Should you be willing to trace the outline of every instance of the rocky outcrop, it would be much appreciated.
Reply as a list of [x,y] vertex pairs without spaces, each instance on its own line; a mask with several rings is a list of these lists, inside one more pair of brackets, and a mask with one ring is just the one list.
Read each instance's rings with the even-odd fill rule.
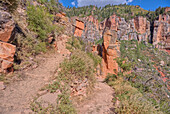
[[85,28],[82,35],[83,40],[86,41],[94,42],[102,38],[101,37],[99,30],[99,24],[98,20],[94,17],[93,16],[89,16],[89,17],[84,18],[85,26]]
[[111,15],[113,16],[110,16],[110,18],[106,19],[102,22],[100,24],[99,31],[100,29],[100,34],[103,34],[103,30],[104,32],[105,28],[108,28],[110,30],[115,30],[117,31],[118,39],[121,40],[133,40],[144,41],[148,41],[149,38],[150,40],[150,23],[146,18],[142,17],[137,17],[133,19],[128,21],[128,22],[123,18],[121,18],[115,15]]
[[147,18],[141,17],[137,17],[131,20],[128,21],[130,22],[126,22],[124,18],[122,18],[119,20],[118,33],[118,39],[121,40],[133,40],[144,41],[148,42],[148,41],[150,38],[150,22],[145,19]]
[[170,11],[170,7],[166,7],[165,9],[165,13],[166,13]]
[[111,18],[106,19],[100,23],[100,29],[99,27],[100,33],[102,36],[106,28],[110,29],[108,30],[116,30],[117,32],[118,28],[119,17],[115,16],[117,15],[113,15],[111,16],[109,17]]
[[104,41],[103,46],[102,61],[102,74],[105,78],[106,77],[108,73],[113,74],[117,74],[118,72],[118,65],[115,59],[118,57],[119,57],[120,53],[119,46],[120,48],[120,44],[117,40],[117,33],[116,31],[112,31],[108,29],[106,30],[105,30],[103,38]]
[[[63,25],[67,25],[69,23],[69,19],[70,18],[66,17],[66,13],[62,12],[58,13],[57,13],[55,17],[56,22],[62,24]],[[55,24],[56,24],[56,23],[55,22]]]
[[15,49],[16,51],[16,46],[15,46],[11,44],[6,42],[10,42],[12,37],[12,33],[14,29],[15,25],[11,15],[9,13],[2,11],[0,11],[0,73],[7,73],[8,71],[12,71],[11,67],[12,67],[14,59]]
[[[94,41],[96,41],[102,38],[103,37],[104,42],[101,50],[100,46],[93,45],[92,50],[92,52],[94,52],[101,56],[102,56],[103,60],[102,61],[102,65],[101,70],[102,68],[102,74],[104,77],[109,73],[113,74],[117,74],[118,70],[118,65],[115,59],[115,58],[119,57],[120,50],[119,48],[120,42],[119,44],[118,40],[133,40],[144,41],[148,42],[148,40],[150,37],[150,24],[148,20],[147,22],[147,19],[143,17],[136,17],[135,19],[129,20],[127,23],[124,18],[121,18],[115,15],[113,15],[109,17],[111,18],[106,19],[102,22],[99,24],[98,20],[95,17],[91,16],[81,19],[83,21],[76,20],[75,30],[74,35],[77,36],[82,37],[83,40],[88,41],[94,44]],[[83,24],[85,25],[83,30]],[[99,48],[100,52],[98,50]]]
[[99,24],[98,20],[94,17],[92,16],[88,16],[90,17],[80,18],[82,19],[74,18],[70,19],[73,20],[73,24],[74,22],[73,27],[74,25],[73,30],[73,32],[74,36],[78,37],[82,37],[83,40],[89,42],[87,41],[92,42],[93,42],[93,43],[98,40],[102,38],[101,37],[99,29]]
[[110,30],[116,30],[117,31],[118,26],[118,22],[119,18],[115,15],[111,15],[113,16],[110,16],[110,18],[106,19],[102,22],[100,24],[100,31],[104,31],[105,28],[108,28]]
[[0,41],[7,42],[10,40],[12,32],[13,32],[15,25],[11,15],[7,12],[1,11],[0,12]]
[[74,36],[81,37],[84,29],[84,22],[79,19],[75,19],[75,22],[73,23],[76,23],[72,25],[75,27],[74,30]]
[[0,42],[0,73],[7,73],[8,71],[12,71],[12,69],[9,69],[12,67],[14,59],[14,56],[16,48],[14,45],[8,43],[2,42]]
[[159,20],[154,21],[154,25],[153,40],[153,45],[157,48],[163,48],[170,49],[170,19],[169,15],[159,15]]

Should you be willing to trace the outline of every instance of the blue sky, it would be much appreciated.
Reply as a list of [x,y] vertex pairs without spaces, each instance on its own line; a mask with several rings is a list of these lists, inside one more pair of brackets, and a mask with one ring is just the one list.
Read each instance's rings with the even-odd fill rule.
[[92,5],[103,6],[108,4],[112,4],[116,5],[118,4],[125,3],[131,5],[139,5],[143,8],[147,10],[151,10],[153,11],[160,6],[163,7],[169,6],[170,8],[170,0],[60,0],[58,1],[64,5],[64,6],[69,7],[67,6],[71,7],[76,6],[74,7],[79,7],[88,5]]

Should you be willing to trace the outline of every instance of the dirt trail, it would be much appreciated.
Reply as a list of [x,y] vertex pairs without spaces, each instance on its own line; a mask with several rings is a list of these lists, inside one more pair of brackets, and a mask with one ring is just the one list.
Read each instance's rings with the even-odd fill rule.
[[26,71],[22,73],[23,80],[12,83],[4,90],[2,91],[0,91],[0,114],[19,114],[29,112],[29,108],[31,100],[35,97],[39,90],[40,89],[47,83],[49,82],[49,80],[53,74],[59,64],[60,63],[62,62],[64,57],[63,56],[62,54],[50,54],[52,55],[47,55],[47,57],[41,57],[40,61],[40,65],[36,68],[35,69]]
[[105,83],[104,84],[102,79],[98,79],[98,82],[92,95],[90,95],[90,97],[82,103],[78,105],[77,110],[78,110],[78,114],[114,114],[113,102],[112,101],[114,97],[113,98],[114,92],[114,90],[109,86]]
[[[15,82],[8,85],[6,89],[2,91],[0,91],[0,114],[29,114],[29,112],[33,112],[30,109],[30,103],[37,94],[41,88],[49,82],[53,74],[57,67],[62,62],[65,57],[61,54],[51,54],[44,58],[42,57],[40,58],[41,62],[39,66],[37,68],[23,72],[21,77],[23,77],[24,78],[20,81],[15,81]],[[82,103],[78,105],[77,110],[78,110],[78,114],[113,114],[113,102],[112,104],[113,94],[114,90],[105,83],[102,82],[102,79],[98,79],[98,83],[96,84],[95,89],[92,95]]]
[[[59,53],[55,53],[47,54],[46,54],[45,58],[44,56],[39,58],[40,62],[38,67],[34,69],[30,70],[26,70],[19,74],[22,79],[23,80],[12,82],[14,83],[10,83],[5,90],[0,91],[0,114],[29,114],[29,112],[33,113],[30,109],[30,104],[33,99],[37,96],[37,94],[42,87],[50,82],[54,72],[59,65],[64,59],[64,58],[70,54],[66,49],[65,42],[67,41],[59,41],[58,44]],[[93,94],[88,97],[85,101],[78,105],[77,110],[78,110],[78,114],[113,114],[113,102],[112,104],[113,94],[114,90],[105,83],[102,82],[103,79],[98,79],[98,82],[95,87]]]

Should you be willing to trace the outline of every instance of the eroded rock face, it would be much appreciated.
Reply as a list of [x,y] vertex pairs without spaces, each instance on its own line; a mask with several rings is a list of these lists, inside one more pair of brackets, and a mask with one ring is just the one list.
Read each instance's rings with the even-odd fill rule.
[[145,19],[147,18],[141,17],[136,17],[135,19],[129,20],[127,23],[124,18],[122,18],[119,20],[118,33],[118,39],[121,40],[133,40],[144,41],[148,42],[150,39],[150,22]]
[[159,20],[154,21],[154,26],[153,41],[153,45],[157,48],[163,48],[170,49],[170,19],[169,15],[160,15],[159,18]]
[[121,40],[131,40],[146,41],[146,43],[149,39],[150,41],[150,23],[146,18],[142,17],[137,17],[134,19],[128,21],[128,22],[123,18],[121,18],[115,15],[111,15],[113,16],[110,16],[110,18],[106,19],[102,22],[100,24],[99,31],[100,29],[100,34],[102,35],[104,30],[106,29],[104,28],[108,28],[109,30],[113,30],[117,31],[118,39]]
[[14,29],[15,25],[13,20],[12,17],[8,12],[0,11],[0,41],[7,42],[8,42],[11,37],[11,35]]
[[99,27],[100,31],[101,36],[102,35],[104,30],[107,28],[110,30],[114,30],[117,31],[118,29],[119,23],[118,23],[120,18],[115,15],[111,15],[113,16],[110,16],[110,18],[106,19],[102,22],[100,24],[100,29]]
[[74,35],[74,36],[81,37],[84,29],[84,22],[79,19],[76,19],[75,22],[76,23],[72,26],[75,26]]
[[14,59],[14,55],[16,50],[16,46],[13,45],[8,43],[2,42],[0,42],[0,71],[1,73],[5,73],[9,70],[10,72],[11,69],[10,68],[12,67]]
[[89,16],[89,17],[84,18],[85,26],[85,28],[82,35],[83,40],[86,41],[94,42],[102,38],[101,37],[99,30],[99,24],[98,20],[94,17],[93,16]]
[[63,12],[59,12],[61,13],[57,13],[56,16],[56,21],[60,21],[60,23],[64,25],[69,22],[69,18],[65,16],[67,15]]
[[118,57],[119,57],[120,50],[119,49],[120,44],[117,40],[117,32],[115,31],[111,31],[107,29],[108,30],[105,30],[103,38],[104,42],[103,45],[102,62],[102,74],[105,78],[106,77],[108,73],[113,74],[117,74],[118,72],[118,65],[115,59]]

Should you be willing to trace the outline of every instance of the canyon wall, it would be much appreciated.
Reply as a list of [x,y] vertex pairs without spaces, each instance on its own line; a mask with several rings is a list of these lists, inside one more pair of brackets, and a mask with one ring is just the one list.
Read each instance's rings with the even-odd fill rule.
[[93,16],[89,16],[89,17],[84,18],[85,26],[85,28],[82,35],[83,40],[93,42],[93,43],[98,40],[102,38],[101,34],[100,36],[99,28],[99,24],[98,20],[94,17]]
[[[98,21],[95,17],[91,16],[85,18],[79,19],[75,18],[76,22],[74,30],[74,36],[78,36],[82,38],[83,40],[94,43],[92,44],[95,44],[95,41],[97,41],[103,38],[103,43],[102,47],[98,45],[94,45],[93,46],[91,50],[96,53],[97,47],[101,47],[102,49],[99,50],[102,51],[97,53],[102,57],[102,59],[101,72],[102,76],[106,77],[108,73],[113,74],[117,74],[118,72],[118,65],[115,59],[118,57],[120,57],[120,44],[118,40],[138,40],[139,42],[143,41],[148,42],[151,40],[150,37],[150,23],[146,18],[142,17],[137,17],[127,22],[124,18],[121,18],[115,15],[113,15],[111,16],[100,23]],[[81,27],[80,25],[81,22]]]
[[[169,30],[170,24],[170,20],[169,15],[160,15],[158,20],[155,21],[154,24],[153,32],[150,30],[151,26],[150,22],[144,17],[140,16],[136,17],[135,18],[128,21],[127,21],[123,18],[118,17],[115,14],[99,23],[97,19],[95,17],[91,16],[82,19],[81,24],[82,22],[82,27],[79,27],[79,26],[78,22],[75,27],[80,34],[78,36],[75,29],[74,35],[77,36],[82,37],[82,39],[91,42],[95,43],[94,42],[103,38],[103,42],[102,49],[99,50],[103,53],[101,54],[97,53],[102,57],[102,68],[101,66],[102,75],[105,76],[109,73],[113,74],[117,74],[118,70],[118,66],[115,60],[115,58],[119,57],[120,55],[119,51],[120,43],[117,41],[124,40],[136,40],[140,42],[153,42],[153,45],[157,48],[161,48],[170,49],[170,28]],[[92,50],[94,52],[96,52],[98,46],[97,45],[93,45]],[[167,13],[169,10],[167,7],[166,9]],[[84,23],[84,27],[83,29],[83,25]]]
[[103,34],[103,32],[106,27],[110,29],[111,30],[115,30],[117,31],[118,39],[121,40],[131,40],[146,41],[146,43],[149,39],[150,41],[150,24],[148,20],[147,22],[147,19],[143,17],[137,17],[133,19],[128,21],[128,22],[123,18],[121,18],[115,15],[111,15],[113,16],[110,16],[110,18],[106,19],[102,22],[100,24],[100,34]]
[[[135,40],[148,42],[151,40],[150,27],[150,22],[145,18],[140,16],[126,22],[124,18],[121,18],[115,15],[113,15],[111,16],[100,23],[99,23],[97,19],[96,19],[92,16],[87,17],[82,19],[84,21],[80,21],[82,22],[82,26],[80,28],[79,23],[76,23],[75,28],[75,30],[74,35],[77,36],[81,37],[90,41],[93,41],[101,39],[104,34],[105,29],[107,28],[112,31],[114,30],[117,31],[117,36],[118,40]],[[84,23],[84,27],[83,29],[83,25]],[[77,19],[76,21],[78,21]],[[78,30],[79,32],[77,32]],[[77,34],[79,33],[79,35]]]

